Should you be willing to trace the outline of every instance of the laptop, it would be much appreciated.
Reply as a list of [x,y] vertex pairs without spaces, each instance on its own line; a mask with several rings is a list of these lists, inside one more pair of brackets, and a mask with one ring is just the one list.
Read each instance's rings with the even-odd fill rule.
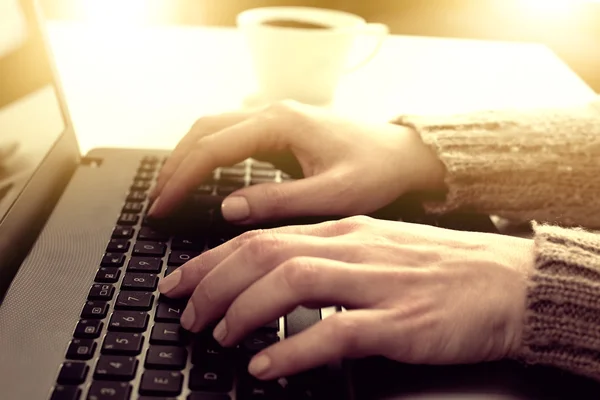
[[[327,366],[272,382],[257,381],[245,372],[249,357],[272,343],[295,334],[340,309],[299,308],[251,333],[236,349],[222,349],[206,331],[194,336],[182,330],[178,322],[185,303],[164,298],[157,291],[158,281],[195,256],[240,234],[243,230],[226,224],[219,215],[220,199],[242,186],[289,179],[288,175],[269,164],[250,159],[236,165],[217,169],[212,179],[201,184],[173,217],[161,223],[147,219],[148,192],[169,152],[143,149],[95,149],[85,155],[80,154],[60,85],[56,75],[35,4],[28,0],[4,0],[0,26],[0,299],[0,398],[8,400],[129,400],[185,399],[190,400],[298,399],[494,399],[585,398],[586,393],[600,394],[595,383],[551,369],[528,368],[509,362],[457,367],[408,366],[376,357]],[[490,231],[494,229],[488,217],[461,215],[430,218],[411,202],[400,204],[406,220],[461,229]],[[315,220],[303,219],[293,223],[309,223]]]

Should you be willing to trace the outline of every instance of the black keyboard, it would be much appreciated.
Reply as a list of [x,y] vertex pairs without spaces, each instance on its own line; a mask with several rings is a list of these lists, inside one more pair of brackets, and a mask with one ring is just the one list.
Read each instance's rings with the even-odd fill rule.
[[[223,348],[212,338],[212,327],[193,335],[179,327],[179,319],[187,300],[173,300],[160,295],[157,289],[158,282],[190,259],[242,233],[243,229],[231,227],[224,223],[219,213],[220,199],[241,187],[266,182],[280,182],[290,178],[269,164],[249,160],[231,167],[217,169],[212,178],[200,186],[185,204],[176,212],[193,230],[176,232],[158,228],[145,215],[149,206],[147,196],[163,160],[149,156],[142,159],[105,252],[98,260],[99,268],[89,290],[88,298],[82,303],[82,310],[51,395],[51,400],[91,400],[168,399],[209,400],[305,398],[314,399],[325,386],[314,370],[294,380],[265,382],[257,380],[247,373],[247,365],[252,355],[283,338],[294,334],[320,320],[321,311],[299,308],[281,319],[271,322],[250,335],[236,348]],[[178,226],[177,221],[171,221],[171,226]]]

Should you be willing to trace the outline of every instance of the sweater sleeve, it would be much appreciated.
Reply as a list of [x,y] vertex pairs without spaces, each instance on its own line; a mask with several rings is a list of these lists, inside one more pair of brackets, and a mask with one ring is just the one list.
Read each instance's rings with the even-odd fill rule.
[[556,110],[514,110],[486,111],[444,116],[425,116],[407,115],[399,117],[394,123],[411,127],[419,133],[426,144],[434,151],[445,166],[447,192],[443,200],[426,204],[426,208],[433,213],[442,213],[458,209],[487,213],[522,222],[533,220],[563,225],[576,226],[600,227],[600,125],[600,98],[585,106]]
[[544,225],[535,225],[536,259],[535,269],[529,280],[522,346],[517,357],[527,363],[549,365],[561,368],[600,380],[600,234],[596,234],[579,229],[566,229]]

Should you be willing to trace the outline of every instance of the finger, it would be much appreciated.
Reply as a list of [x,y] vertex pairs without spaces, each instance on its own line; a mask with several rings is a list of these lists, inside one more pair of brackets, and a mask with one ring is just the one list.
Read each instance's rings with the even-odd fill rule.
[[[353,264],[321,258],[307,257],[296,257],[287,260],[262,278],[257,280],[243,292],[232,302],[215,332],[215,337],[222,345],[227,346],[235,344],[249,333],[269,322],[291,311],[299,305],[309,302],[335,304],[351,308],[368,307],[381,301],[384,293],[381,289],[387,274],[382,274],[380,269],[369,269]],[[217,285],[213,285],[209,288],[217,292]],[[203,307],[206,302],[198,304]],[[193,299],[196,305],[198,299]]]
[[[272,245],[264,247],[273,251],[260,250],[259,246],[268,242],[249,242],[248,246],[243,247],[206,275],[197,286],[181,319],[181,324],[187,329],[194,332],[201,330],[209,323],[223,315],[238,296],[243,296],[244,291],[266,278],[266,282],[258,286],[269,291],[253,301],[260,302],[269,299],[270,293],[274,290],[269,285],[278,283],[279,274],[275,273],[273,278],[267,278],[272,270],[283,269],[284,274],[289,270],[288,266],[302,270],[302,266],[297,266],[301,257],[310,257],[309,267],[314,263],[322,264],[326,262],[345,257],[348,252],[348,245],[336,245],[334,239],[320,239],[297,236],[287,236],[271,240]],[[302,304],[302,301],[335,303],[341,299],[335,297],[335,301],[328,297],[318,297],[321,293],[315,287],[315,298],[288,298],[294,294],[298,297],[299,293],[289,293],[285,296],[271,296],[275,300],[285,300],[289,303],[297,301],[294,305]],[[342,273],[340,268],[332,270],[326,268],[322,271],[314,271],[319,274],[319,279],[328,280],[334,272]],[[277,314],[281,307],[277,308],[271,303],[270,308],[263,310],[271,315]],[[337,291],[323,291],[337,295]],[[283,312],[272,318],[278,318]],[[260,319],[261,314],[255,316]]]
[[385,338],[382,329],[386,328],[383,322],[387,316],[384,310],[354,310],[335,314],[319,322],[300,333],[275,344],[260,352],[251,360],[248,369],[251,374],[260,379],[268,380],[291,375],[319,366],[336,362],[346,357],[351,358],[380,354],[380,348],[385,345]]
[[213,134],[200,138],[181,161],[165,183],[150,212],[153,217],[159,217],[163,216],[176,205],[196,186],[219,166],[235,164],[257,153],[268,151],[280,151],[288,147],[286,129],[279,129],[279,123],[277,118],[267,118],[259,116],[253,116]]
[[[182,297],[190,295],[205,276],[214,268],[244,246],[254,249],[252,255],[244,257],[248,259],[257,258],[256,253],[262,254],[270,252],[274,240],[281,235],[304,235],[324,238],[338,235],[338,224],[334,221],[311,225],[287,226],[265,230],[249,231],[233,239],[190,260],[167,277],[161,280],[158,287],[160,292],[171,297]],[[246,261],[242,261],[236,268],[245,265]]]
[[345,210],[344,201],[337,188],[338,181],[334,173],[326,173],[320,175],[283,183],[271,183],[252,186],[236,191],[223,201],[221,210],[224,218],[229,222],[241,224],[248,224],[302,216],[333,216],[343,214]]
[[190,130],[178,144],[172,152],[166,162],[161,169],[155,186],[150,195],[151,200],[154,200],[162,191],[166,182],[169,180],[182,161],[193,148],[193,145],[201,138],[207,135],[213,134],[225,128],[236,124],[248,118],[251,114],[249,111],[240,111],[202,117],[196,121]]

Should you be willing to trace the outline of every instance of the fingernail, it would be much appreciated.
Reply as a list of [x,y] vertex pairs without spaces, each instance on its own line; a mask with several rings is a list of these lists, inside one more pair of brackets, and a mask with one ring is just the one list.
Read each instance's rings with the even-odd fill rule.
[[191,330],[194,324],[196,316],[195,313],[195,308],[192,302],[190,301],[184,311],[180,319],[180,322],[181,326],[187,330]]
[[155,201],[153,203],[149,210],[148,215],[153,216],[157,208],[160,201],[160,197],[157,197]]
[[248,218],[250,215],[250,208],[248,202],[244,197],[238,196],[233,196],[225,199],[222,203],[221,209],[224,218],[229,221],[241,221]]
[[218,342],[222,342],[225,338],[227,335],[227,327],[225,319],[222,319],[215,328],[213,332],[213,336]]
[[174,288],[178,286],[181,280],[182,274],[180,270],[176,270],[159,282],[158,288],[161,293],[166,294],[173,290]]
[[248,367],[248,372],[253,375],[257,377],[265,373],[270,366],[271,362],[270,358],[265,354],[261,354],[253,358],[250,363]]

